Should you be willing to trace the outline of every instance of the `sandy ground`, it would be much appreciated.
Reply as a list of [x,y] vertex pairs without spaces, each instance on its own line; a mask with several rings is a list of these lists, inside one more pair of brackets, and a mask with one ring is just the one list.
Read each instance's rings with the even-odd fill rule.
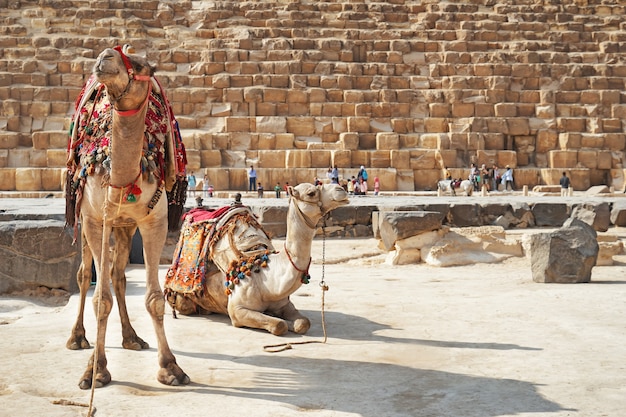
[[[95,416],[305,416],[325,417],[352,416],[375,417],[414,416],[450,417],[533,416],[623,416],[626,405],[626,255],[617,256],[618,265],[594,268],[590,284],[566,285],[532,283],[529,260],[517,257],[500,263],[444,268],[416,265],[391,267],[382,263],[374,239],[348,240],[328,239],[324,279],[329,286],[323,305],[328,342],[299,345],[277,354],[264,351],[264,345],[284,342],[323,341],[321,275],[321,241],[314,241],[312,282],[291,296],[295,304],[312,319],[312,328],[306,336],[291,335],[280,338],[263,331],[233,328],[226,316],[166,316],[166,331],[177,360],[193,381],[186,387],[167,387],[156,382],[157,360],[154,332],[143,304],[143,267],[129,266],[129,311],[138,334],[151,344],[151,349],[139,352],[122,350],[118,312],[112,312],[107,339],[107,354],[113,383],[94,392]],[[76,386],[92,351],[69,351],[64,347],[77,312],[78,296],[74,294],[65,305],[61,294],[44,297],[1,297],[0,302],[0,416],[83,416],[87,409],[76,404],[89,404],[90,393]],[[85,321],[89,340],[95,343],[95,321],[90,302]],[[161,278],[168,267],[161,267]]]

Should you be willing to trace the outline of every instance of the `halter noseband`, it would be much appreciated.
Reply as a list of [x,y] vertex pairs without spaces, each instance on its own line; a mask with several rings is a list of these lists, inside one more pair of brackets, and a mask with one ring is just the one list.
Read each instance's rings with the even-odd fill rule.
[[[325,214],[322,210],[322,205],[321,198],[319,198],[320,194],[320,188],[316,186],[316,193],[319,199],[318,202],[313,202],[307,201],[293,195],[289,197],[307,204],[314,205],[318,206],[320,210],[322,216]],[[296,202],[294,204],[298,214],[310,229],[316,229],[318,223],[312,224],[311,220],[304,214]]]
[[124,51],[129,45],[122,47],[118,45],[112,48],[119,53],[124,64],[126,68],[129,79],[129,81],[121,95],[114,100],[118,101],[122,98],[129,93],[130,87],[133,81],[147,82],[151,80],[151,76],[147,75],[136,74],[128,57]]

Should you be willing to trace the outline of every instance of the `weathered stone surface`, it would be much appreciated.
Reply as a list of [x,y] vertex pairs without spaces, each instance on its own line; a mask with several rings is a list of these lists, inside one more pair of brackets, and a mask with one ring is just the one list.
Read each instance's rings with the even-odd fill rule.
[[626,226],[626,201],[622,202],[615,202],[612,207],[610,217],[610,221],[613,225],[618,226]]
[[422,232],[436,230],[441,228],[441,222],[439,213],[422,211],[406,211],[402,212],[385,212],[379,215],[379,228],[381,239],[386,250],[391,250],[394,246],[397,240],[416,235]]
[[614,235],[598,235],[597,239],[599,246],[599,251],[597,260],[596,265],[601,266],[610,266],[614,264],[613,256],[621,254],[624,250],[624,246],[621,240],[618,240],[618,237]]
[[481,206],[474,204],[450,204],[449,211],[447,217],[447,222],[450,226],[459,227],[478,226],[483,225]]
[[545,226],[550,227],[561,227],[570,215],[570,208],[564,203],[560,204],[548,203],[540,203],[542,202],[533,204],[532,209],[531,209],[535,219],[536,226],[543,227]]
[[523,252],[520,242],[514,241],[508,241],[503,228],[498,226],[483,226],[481,227],[453,228],[441,239],[431,246],[422,248],[421,253],[422,260],[430,265],[444,267],[448,266],[498,262],[512,256],[521,256]]
[[593,227],[595,231],[599,231],[602,232],[607,231],[610,225],[610,208],[608,202],[602,202],[604,203],[594,204],[586,203],[574,206],[570,217],[579,219]]
[[63,220],[24,220],[4,221],[0,222],[0,256],[3,260],[3,265],[0,271],[0,294],[28,288],[36,288],[41,286],[74,292],[78,289],[75,276],[80,262],[79,244],[72,245],[72,230],[64,228]]
[[568,219],[561,228],[550,233],[538,233],[530,236],[528,249],[530,256],[533,281],[543,283],[581,283],[590,281],[592,268],[596,265],[599,249],[596,233],[590,225],[578,219]]

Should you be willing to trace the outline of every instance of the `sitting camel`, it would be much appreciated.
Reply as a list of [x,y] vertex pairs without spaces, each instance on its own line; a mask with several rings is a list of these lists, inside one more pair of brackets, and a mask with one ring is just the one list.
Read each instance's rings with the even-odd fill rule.
[[[102,114],[110,114],[109,125],[101,122],[94,127],[107,133],[100,144],[86,142],[83,136],[72,142],[68,168],[71,183],[77,188],[77,213],[80,217],[81,232],[95,261],[98,278],[93,300],[98,325],[96,346],[79,384],[82,389],[107,385],[112,380],[106,364],[105,339],[108,317],[112,307],[110,255],[109,244],[113,226],[118,222],[136,224],[142,236],[144,257],[146,268],[146,288],[145,305],[151,317],[157,338],[159,370],[157,376],[158,381],[167,385],[189,384],[189,378],[178,365],[166,339],[163,322],[165,303],[159,282],[158,271],[160,256],[165,243],[168,225],[168,202],[162,195],[174,185],[162,165],[154,162],[165,160],[166,138],[160,137],[149,143],[145,134],[146,115],[154,99],[152,89],[161,87],[153,79],[154,69],[142,56],[129,54],[120,47],[104,50],[98,57],[94,67],[95,79],[105,87],[89,93],[95,95],[105,94],[109,99],[99,109],[94,105],[85,121]],[[127,261],[117,253],[120,263]],[[73,166],[77,154],[78,164]]]
[[[348,203],[348,196],[345,190],[337,184],[316,185],[304,183],[287,189],[290,198],[287,216],[287,233],[283,248],[276,253],[262,230],[251,226],[240,229],[235,225],[220,224],[220,228],[230,230],[212,240],[206,250],[211,261],[203,268],[206,272],[195,290],[183,292],[177,282],[189,281],[190,269],[183,265],[181,251],[185,245],[183,228],[173,264],[168,271],[165,286],[166,298],[172,307],[184,314],[192,314],[200,308],[209,312],[228,314],[234,326],[264,329],[275,335],[282,335],[289,331],[301,334],[307,333],[311,322],[298,311],[290,300],[290,296],[304,283],[308,283],[312,241],[315,235],[318,221],[331,210]],[[256,253],[241,255],[244,251],[232,246],[232,242],[249,241],[252,251],[261,247]],[[223,259],[225,246],[233,247],[228,252],[227,260]],[[190,263],[195,263],[200,254],[196,253]],[[252,239],[260,233],[260,240]]]

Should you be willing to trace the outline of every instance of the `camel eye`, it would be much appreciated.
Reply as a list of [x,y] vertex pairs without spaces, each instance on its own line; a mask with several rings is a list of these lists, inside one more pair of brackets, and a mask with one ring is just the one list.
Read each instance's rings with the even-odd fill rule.
[[316,193],[316,191],[311,191],[306,194],[310,197],[314,197]]

